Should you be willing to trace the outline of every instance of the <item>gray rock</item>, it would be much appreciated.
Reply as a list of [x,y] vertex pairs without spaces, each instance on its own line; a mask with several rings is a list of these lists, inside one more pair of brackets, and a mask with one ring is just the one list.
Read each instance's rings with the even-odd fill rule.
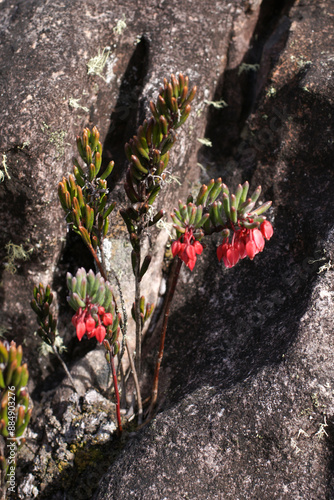
[[[36,328],[36,320],[29,307],[33,285],[39,282],[50,283],[54,289],[56,311],[60,313],[59,330],[67,346],[74,335],[70,322],[71,314],[65,307],[64,277],[67,269],[92,264],[79,242],[66,236],[66,227],[57,197],[57,186],[60,179],[72,170],[72,156],[75,152],[74,139],[84,126],[97,124],[104,144],[104,161],[115,160],[116,166],[111,187],[112,195],[121,204],[120,186],[124,173],[124,158],[123,146],[147,113],[149,99],[155,98],[163,79],[172,72],[188,74],[192,84],[198,86],[198,97],[194,103],[192,115],[181,134],[171,162],[173,173],[180,177],[184,188],[172,183],[164,194],[165,209],[170,210],[178,197],[188,194],[188,187],[198,182],[197,152],[199,145],[197,138],[203,137],[208,105],[203,100],[210,99],[218,80],[227,63],[237,64],[246,49],[258,16],[260,2],[255,2],[246,13],[242,1],[207,2],[204,16],[202,3],[189,2],[185,8],[177,2],[153,1],[137,4],[127,1],[112,5],[106,0],[84,4],[76,0],[67,4],[59,1],[46,3],[39,0],[1,2],[0,52],[1,56],[0,91],[0,106],[3,125],[0,140],[1,169],[0,204],[4,216],[0,224],[0,249],[2,263],[7,258],[5,246],[9,241],[33,251],[27,261],[16,261],[17,273],[12,276],[5,265],[0,271],[1,327],[8,330],[8,336],[25,345],[25,358],[28,362],[30,374],[30,390],[34,395],[34,416],[31,424],[34,428],[42,445],[33,464],[34,488],[56,499],[57,484],[53,489],[50,483],[68,484],[69,479],[82,483],[80,495],[89,495],[103,471],[99,469],[94,478],[83,472],[86,456],[72,474],[65,471],[72,459],[65,445],[72,429],[76,438],[85,439],[84,430],[79,425],[73,430],[70,398],[73,391],[66,380],[56,395],[51,390],[44,398],[39,395],[61,379],[62,368],[35,354],[39,341],[31,334]],[[155,239],[157,247],[156,263],[145,289],[153,302],[160,285],[162,252],[166,239],[165,235]],[[82,395],[99,371],[99,360],[92,371],[88,357],[78,366],[77,378]],[[110,239],[120,239],[118,256],[123,251],[128,235],[117,221],[112,226]],[[126,249],[114,265],[126,280],[125,289],[132,289],[124,263]],[[109,58],[101,73],[91,70],[98,55],[110,51]],[[106,421],[95,433],[105,439],[112,431],[112,423]],[[67,357],[73,362],[78,354],[73,348]],[[234,38],[232,47],[241,47],[229,54],[232,34]],[[76,484],[71,490],[78,498],[79,490]],[[23,486],[32,483],[28,474]]]
[[[36,328],[35,318],[29,307],[33,286],[39,282],[50,283],[56,293],[55,304],[60,306],[60,330],[66,345],[73,336],[69,313],[63,310],[65,275],[70,266],[93,265],[81,242],[68,238],[65,249],[66,227],[57,194],[57,186],[62,177],[72,171],[72,156],[76,153],[75,138],[85,126],[98,125],[104,145],[104,162],[115,159],[111,196],[121,204],[125,199],[120,190],[125,168],[124,146],[148,112],[148,101],[156,96],[163,79],[173,72],[188,74],[192,85],[197,85],[199,89],[191,117],[180,135],[171,164],[183,183],[183,193],[177,184],[171,184],[165,193],[162,203],[169,212],[177,198],[188,191],[188,184],[198,180],[198,168],[196,164],[197,139],[204,134],[206,104],[203,99],[209,99],[226,64],[232,30],[238,26],[237,18],[245,29],[235,31],[235,44],[241,47],[237,54],[240,59],[256,22],[260,2],[246,14],[241,0],[234,2],[208,2],[204,16],[201,2],[190,2],[185,9],[178,2],[152,1],[136,4],[129,0],[111,5],[109,1],[89,2],[84,8],[81,1],[47,3],[37,0],[5,2],[1,2],[0,54],[1,60],[0,89],[0,107],[3,125],[0,139],[1,169],[3,181],[0,185],[0,207],[5,216],[0,223],[1,261],[7,259],[5,245],[12,242],[32,252],[28,261],[16,261],[18,272],[13,276],[3,267],[1,271],[2,316],[0,325],[18,342],[26,341],[28,361],[39,342],[30,335]],[[112,228],[109,237],[113,240],[114,266],[122,276],[124,289],[131,291],[133,284],[126,249],[128,238],[123,222],[117,219],[111,223]],[[151,276],[142,290],[154,303],[159,289],[163,248],[166,240],[165,236],[156,240],[158,250]],[[50,368],[33,357],[30,364],[32,385],[46,377]],[[110,55],[103,69],[96,67],[102,53]]]
[[[270,216],[276,232],[262,254],[227,271],[217,264],[214,245],[209,243],[193,274],[183,268],[169,326],[160,384],[158,416],[125,444],[112,439],[114,407],[97,396],[96,412],[89,413],[90,392],[84,405],[69,400],[72,390],[63,386],[51,402],[43,400],[35,423],[46,441],[37,453],[32,469],[23,479],[20,492],[47,498],[92,498],[99,478],[104,475],[96,499],[229,499],[245,498],[320,499],[333,497],[333,351],[332,347],[333,231],[332,201],[334,192],[331,120],[333,115],[332,79],[332,32],[328,4],[309,1],[293,6],[291,1],[280,7],[269,2],[245,2],[147,2],[134,6],[129,0],[113,6],[105,0],[85,4],[78,2],[5,1],[1,3],[1,113],[4,124],[0,141],[3,181],[0,187],[0,206],[4,215],[0,231],[2,259],[9,241],[35,249],[28,262],[19,262],[16,276],[1,270],[2,325],[18,342],[27,339],[26,351],[33,385],[38,384],[50,368],[36,364],[35,343],[28,335],[35,327],[35,320],[27,310],[33,284],[39,281],[56,283],[60,298],[64,287],[60,283],[69,264],[60,261],[66,231],[56,193],[57,181],[71,169],[72,139],[85,124],[97,124],[104,139],[104,158],[117,160],[111,195],[121,202],[120,185],[124,171],[123,145],[141,121],[163,78],[173,72],[186,72],[199,90],[193,113],[180,137],[172,162],[185,188],[170,187],[164,197],[169,208],[203,181],[221,175],[232,188],[247,178],[254,187],[261,182],[265,198],[274,200]],[[77,367],[83,395],[105,360],[87,357]],[[87,63],[106,47],[112,48],[102,75],[87,74]],[[150,337],[145,345],[146,377],[150,380],[157,340]],[[220,110],[206,107],[203,100],[224,99],[229,106]],[[197,139],[205,136],[212,141],[212,148],[202,148],[199,157]],[[125,228],[115,226],[110,236],[119,238],[125,242]],[[159,289],[161,260],[157,256],[155,292]],[[83,250],[72,240],[72,263]],[[62,325],[69,324],[70,314],[60,308]],[[61,332],[68,341],[74,331],[65,325]],[[119,256],[115,266],[129,276]],[[119,33],[125,15],[126,29]],[[200,180],[197,160],[203,166]]]
[[[62,488],[69,489],[74,498],[79,485],[84,489],[83,482],[80,478],[80,474],[84,471],[86,490],[96,485],[100,476],[101,459],[107,452],[114,439],[116,427],[114,421],[115,405],[93,389],[89,389],[81,398],[74,392],[65,400],[59,400],[59,394],[55,394],[52,402],[48,401],[49,393],[42,402],[43,415],[35,416],[36,420],[35,424],[43,434],[45,444],[34,451],[34,457],[29,472],[23,476],[19,475],[18,482],[19,498],[29,498],[24,496],[24,492],[31,491],[31,495],[39,496],[39,498],[58,498],[58,493],[63,498]],[[33,436],[34,443],[42,441],[41,436]],[[28,432],[27,439],[28,445],[31,438]],[[76,472],[76,477],[72,477],[74,468]],[[66,385],[63,390],[66,394]],[[25,453],[24,458],[28,461]]]
[[[330,50],[333,40],[327,3],[315,4],[311,1],[281,10],[282,17],[271,17],[272,34],[267,32],[269,6],[263,6],[251,49],[242,62],[253,66],[253,70],[241,75],[236,86],[238,70],[225,72],[221,88],[217,90],[217,96],[237,106],[212,113],[207,128],[207,136],[214,144],[209,157],[203,152],[207,178],[221,176],[233,187],[247,178],[254,188],[261,182],[265,198],[274,200],[270,216],[276,232],[262,254],[255,257],[253,262],[244,260],[233,269],[225,270],[216,264],[214,247],[210,244],[196,265],[196,273],[183,269],[167,335],[166,355],[163,362],[159,408],[156,418],[131,439],[100,484],[96,499],[224,499],[329,499],[334,497],[333,468],[334,361],[332,336],[334,235],[332,202],[334,191],[332,138],[330,134],[333,110]],[[241,111],[251,104],[253,112],[247,119]],[[265,50],[257,52],[256,38]],[[254,64],[260,64],[254,76]],[[229,142],[220,139],[229,135]],[[236,87],[241,92],[237,100]]]
[[20,485],[18,493],[18,497],[21,499],[28,498],[37,498],[38,494],[38,490],[34,484],[33,485],[34,478],[33,474],[28,474],[24,482]]

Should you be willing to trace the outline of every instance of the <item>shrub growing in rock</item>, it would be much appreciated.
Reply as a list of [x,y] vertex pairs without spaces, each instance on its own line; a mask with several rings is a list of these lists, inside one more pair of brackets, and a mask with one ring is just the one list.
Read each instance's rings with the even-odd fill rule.
[[29,409],[29,396],[26,388],[27,386],[29,375],[26,363],[21,365],[23,352],[21,346],[16,347],[16,342],[0,342],[0,383],[1,397],[0,420],[0,478],[1,498],[5,498],[6,490],[10,492],[14,492],[16,487],[15,480],[15,472],[17,460],[17,452],[26,440],[23,436],[31,417],[32,409]]
[[[89,339],[94,337],[105,346],[107,360],[110,364],[115,388],[118,428],[122,430],[117,374],[115,367],[115,357],[121,365],[123,352],[127,349],[136,387],[138,408],[138,424],[142,423],[143,411],[140,390],[140,381],[142,370],[141,348],[143,326],[153,313],[154,305],[147,302],[141,291],[141,283],[150,265],[152,257],[150,251],[144,253],[144,240],[150,234],[151,230],[165,215],[165,209],[159,205],[159,195],[165,186],[169,171],[170,150],[177,140],[177,131],[186,121],[191,111],[190,104],[196,93],[196,87],[190,89],[188,78],[181,74],[164,80],[156,102],[150,102],[151,115],[138,129],[137,133],[125,146],[128,168],[125,176],[124,189],[127,203],[119,210],[127,229],[132,250],[131,261],[135,284],[135,294],[132,313],[136,326],[136,347],[134,359],[126,340],[127,326],[127,313],[123,302],[122,284],[114,272],[121,304],[120,310],[103,264],[103,240],[107,235],[110,223],[109,218],[117,204],[109,199],[107,179],[114,168],[114,162],[110,162],[101,175],[102,155],[102,146],[97,128],[85,128],[81,137],[77,136],[77,146],[80,160],[74,159],[73,173],[59,183],[58,195],[69,227],[79,234],[94,258],[98,274],[80,268],[75,276],[67,275],[69,294],[68,301],[75,311],[72,321],[79,341],[86,334]],[[163,309],[163,322],[158,356],[154,376],[152,393],[146,415],[148,419],[153,415],[158,393],[158,383],[170,308],[181,267],[183,262],[192,272],[198,258],[205,251],[201,241],[215,233],[221,234],[221,242],[217,249],[218,261],[222,260],[227,268],[233,267],[241,260],[248,257],[252,260],[256,254],[263,251],[266,241],[272,236],[273,228],[264,215],[272,202],[256,205],[261,193],[260,185],[249,197],[249,184],[238,185],[233,194],[220,178],[202,186],[196,198],[189,196],[185,203],[180,201],[171,216],[175,233],[171,248],[174,262],[170,267],[171,277]],[[40,320],[46,342],[52,340],[46,330],[50,325],[43,325],[43,308],[49,309],[44,300],[39,307],[37,298],[32,305]]]

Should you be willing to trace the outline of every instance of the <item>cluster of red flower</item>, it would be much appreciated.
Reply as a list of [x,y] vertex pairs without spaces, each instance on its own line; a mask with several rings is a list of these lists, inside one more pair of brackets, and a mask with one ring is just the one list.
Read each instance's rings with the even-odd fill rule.
[[228,237],[224,239],[222,244],[217,249],[217,257],[220,262],[222,258],[226,267],[230,268],[237,264],[238,261],[248,256],[252,260],[257,253],[262,252],[265,244],[264,238],[268,240],[270,239],[273,233],[273,229],[271,223],[266,220],[261,224],[260,229],[248,229],[244,228],[236,230],[233,234],[232,241],[230,244]]
[[98,318],[97,321],[92,317],[91,312],[92,305],[88,304],[84,310],[80,307],[75,314],[72,319],[72,323],[75,327],[77,336],[80,342],[86,332],[89,340],[95,336],[99,343],[102,343],[106,335],[106,327],[113,324],[113,317],[111,313],[106,313],[104,307],[99,306],[97,309],[97,314]]
[[[222,258],[226,267],[230,268],[236,265],[239,260],[248,256],[252,261],[256,254],[263,251],[265,243],[265,239],[269,240],[273,234],[273,228],[270,222],[266,220],[261,224],[260,229],[249,229],[243,228],[234,230],[231,244],[229,238],[225,238],[222,243],[217,249],[217,256],[220,262]],[[195,239],[192,229],[187,228],[184,234],[177,240],[172,243],[172,253],[174,258],[177,255],[188,267],[192,271],[195,265],[197,259],[196,255],[200,255],[203,251],[203,247],[200,242]]]
[[[195,265],[196,261],[196,254],[200,255],[203,250],[201,243],[195,239],[192,229],[188,228],[182,237],[182,236],[177,240],[173,242],[171,247],[173,256],[174,258],[177,254],[186,265],[192,271]],[[180,239],[183,238],[183,242],[181,242]]]

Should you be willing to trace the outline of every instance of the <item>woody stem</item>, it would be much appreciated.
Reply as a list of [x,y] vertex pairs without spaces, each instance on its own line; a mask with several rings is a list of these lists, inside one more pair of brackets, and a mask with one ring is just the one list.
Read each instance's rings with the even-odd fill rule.
[[[122,428],[120,412],[120,400],[118,386],[117,375],[115,367],[114,358],[111,352],[110,355],[110,364],[112,372],[114,388],[115,392],[116,400],[116,412],[117,416],[118,428],[119,433],[122,433]],[[89,248],[95,260],[102,277],[107,281],[107,277],[102,265],[95,251],[90,244]],[[117,313],[117,306],[115,296],[114,298],[115,307]]]
[[53,344],[51,345],[52,349],[57,358],[62,365],[62,366],[68,377],[76,393],[78,393],[77,389],[76,388],[75,383],[67,367],[67,366],[61,357],[56,346]]
[[114,386],[116,398],[116,412],[118,425],[118,429],[119,433],[122,433],[122,428],[120,410],[120,400],[118,388],[117,377],[114,361],[114,358],[111,352],[110,355],[110,364],[112,372]]
[[153,385],[152,390],[151,401],[148,414],[148,419],[151,418],[157,399],[158,393],[159,377],[159,373],[164,351],[164,346],[170,310],[171,304],[175,291],[180,271],[182,264],[182,260],[178,257],[173,261],[172,267],[167,295],[165,304],[164,309],[164,315],[162,328],[160,341],[160,345],[157,359],[155,369]]
[[128,345],[127,340],[125,340],[125,343],[128,354],[131,369],[136,389],[137,398],[138,410],[138,425],[141,425],[142,421],[142,415],[143,411],[142,406],[142,401],[140,387],[136,371],[133,360],[133,358]]
[[100,261],[95,250],[94,249],[92,245],[89,245],[89,249],[91,253],[102,276],[105,281],[107,281],[107,277],[101,262]]
[[141,290],[140,281],[140,269],[141,251],[140,244],[136,254],[135,279],[135,307],[136,329],[136,348],[135,365],[137,373],[139,380],[141,376],[141,354],[142,332],[142,322],[140,314],[140,294]]

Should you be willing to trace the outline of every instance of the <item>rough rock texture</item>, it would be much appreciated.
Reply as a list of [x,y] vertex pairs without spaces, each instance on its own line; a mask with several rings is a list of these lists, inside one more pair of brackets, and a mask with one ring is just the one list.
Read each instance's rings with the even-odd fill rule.
[[[20,465],[18,480],[18,498],[48,498],[56,498],[56,492],[63,488],[72,498],[79,498],[83,491],[86,499],[91,497],[103,470],[107,470],[105,457],[112,459],[118,447],[114,440],[116,426],[113,421],[115,405],[105,398],[94,389],[89,389],[83,397],[73,394],[67,398],[66,405],[61,406],[55,402],[56,397],[51,401],[50,393],[46,393],[34,408],[36,434],[28,430],[27,437],[30,447],[30,457],[25,453],[25,461],[31,460],[29,472],[22,477]],[[38,439],[38,433],[43,430],[44,440]]]
[[[192,116],[183,130],[171,164],[176,165],[175,173],[183,180],[187,178],[183,190],[199,176],[196,164],[197,138],[202,136],[205,124],[204,99],[210,99],[220,74],[225,70],[231,38],[235,38],[236,52],[241,59],[251,36],[258,14],[259,2],[251,2],[248,11],[243,2],[208,1],[204,17],[201,2],[187,2],[180,7],[177,1],[119,2],[106,0],[87,2],[78,1],[2,0],[0,4],[1,19],[0,34],[0,105],[2,120],[0,143],[0,161],[1,165],[0,204],[3,215],[0,225],[1,281],[0,296],[2,311],[0,327],[19,342],[24,338],[31,350],[36,349],[36,340],[30,336],[36,327],[35,319],[28,306],[33,285],[41,281],[52,285],[59,298],[62,334],[67,345],[74,333],[68,327],[69,311],[64,308],[64,275],[69,268],[73,273],[79,265],[92,266],[92,262],[81,242],[67,234],[57,195],[57,185],[62,176],[72,170],[72,156],[75,152],[74,140],[84,126],[98,125],[104,145],[104,162],[114,159],[116,164],[111,185],[113,198],[121,204],[125,198],[119,191],[125,168],[123,145],[131,136],[147,113],[149,100],[156,95],[164,77],[180,72],[189,75],[192,84],[198,86],[199,90]],[[121,238],[113,247],[114,267],[125,279],[125,290],[132,290],[125,265],[127,236],[123,224],[117,218],[112,225],[110,238]],[[5,246],[10,242],[32,251],[27,261],[16,260],[17,274],[8,273],[8,258]],[[152,267],[156,278],[148,280],[153,302],[159,288],[162,251]],[[45,377],[52,369],[42,361],[30,367],[35,380]],[[166,209],[170,210],[180,189],[174,182],[165,193]],[[109,52],[109,56],[104,69],[92,71],[92,59]],[[233,32],[237,18],[243,26],[242,32]],[[166,236],[157,240],[161,250],[166,240]]]
[[[124,199],[120,189],[125,169],[123,146],[147,114],[149,99],[155,98],[162,80],[171,73],[184,72],[199,89],[191,117],[181,132],[171,160],[173,171],[183,182],[182,189],[174,182],[164,193],[165,209],[170,210],[178,196],[184,196],[198,181],[197,151],[200,146],[196,139],[204,135],[208,105],[205,101],[212,98],[220,76],[231,61],[239,65],[249,44],[258,16],[261,1],[211,1],[206,3],[204,16],[202,2],[155,1],[139,2],[128,0],[120,2],[105,0],[87,2],[54,0],[0,0],[0,105],[2,120],[0,143],[0,205],[3,216],[0,225],[0,300],[1,306],[0,331],[24,345],[30,372],[30,386],[36,410],[28,437],[31,452],[27,452],[22,469],[25,476],[20,495],[35,496],[44,488],[46,496],[55,494],[49,486],[62,444],[62,439],[49,449],[52,433],[44,435],[41,403],[55,396],[49,390],[55,387],[63,377],[63,370],[55,360],[35,351],[40,342],[32,333],[36,328],[35,318],[29,307],[33,285],[39,282],[50,283],[54,290],[60,319],[58,327],[68,349],[67,359],[71,364],[92,348],[90,343],[82,342],[79,349],[70,322],[71,313],[65,302],[64,277],[67,270],[74,272],[78,266],[92,266],[91,260],[81,241],[67,233],[57,196],[57,185],[61,177],[72,171],[72,156],[75,152],[74,139],[84,126],[98,125],[103,140],[105,165],[112,157],[116,165],[110,185],[111,197],[121,205]],[[125,277],[125,289],[132,290],[124,262],[128,250],[124,246],[127,236],[121,221],[117,219],[111,225],[110,237],[116,270]],[[48,427],[54,425],[54,436],[64,423],[63,418],[68,386],[65,380],[62,394],[57,393],[50,408],[58,417],[47,422]],[[165,235],[154,239],[160,252],[147,287],[153,301],[158,292]],[[7,243],[20,244],[30,259],[9,261]],[[83,387],[90,376],[93,381],[96,374],[88,370],[87,377],[82,376],[82,366],[91,366],[89,357],[77,366]],[[105,67],[92,71],[92,63],[103,54],[108,56]],[[16,267],[16,274],[9,273],[10,263]],[[74,468],[76,460],[68,458]],[[114,243],[116,236],[121,242]]]
[[[19,498],[90,499],[103,473],[97,499],[245,499],[334,499],[333,466],[334,410],[333,341],[332,337],[334,236],[332,200],[334,192],[332,138],[332,15],[327,1],[234,1],[186,2],[98,2],[23,0],[1,0],[1,27],[0,107],[4,123],[0,140],[0,160],[4,180],[0,187],[0,200],[3,217],[0,231],[2,259],[5,255],[4,245],[10,241],[34,249],[28,262],[18,262],[18,273],[12,277],[2,265],[1,326],[8,329],[10,338],[28,338],[26,350],[35,391],[35,410],[18,476]],[[119,186],[124,172],[123,145],[146,114],[148,102],[165,76],[178,71],[186,72],[199,91],[194,110],[175,150],[173,172],[185,182],[181,191],[174,183],[164,197],[169,202],[213,177],[221,176],[233,188],[244,179],[264,187],[264,199],[274,200],[270,216],[276,232],[262,254],[227,271],[216,262],[215,245],[209,242],[193,273],[183,268],[171,318],[160,382],[159,414],[147,427],[122,441],[110,440],[114,407],[96,393],[87,393],[84,399],[71,399],[67,382],[56,392],[41,394],[39,384],[52,386],[62,368],[46,366],[46,357],[37,357],[28,334],[35,328],[27,304],[34,281],[51,281],[59,296],[62,332],[68,342],[70,312],[65,310],[62,279],[67,269],[90,262],[76,239],[62,240],[66,232],[56,194],[58,179],[71,169],[72,139],[84,125],[98,124],[104,139],[104,159],[115,158],[117,167],[111,186],[113,197],[122,202]],[[100,372],[99,388],[104,391],[102,356],[94,352],[78,362],[72,373],[79,378],[83,392]],[[87,75],[87,63],[107,46],[111,52],[101,75]],[[149,336],[144,347],[147,377],[152,369],[157,340]],[[212,141],[212,148],[202,147],[197,158],[196,138],[205,136]],[[223,99],[229,106],[218,110],[203,101]],[[124,227],[113,225],[110,236],[124,238]],[[123,271],[122,243],[117,258],[116,269]],[[71,360],[83,356],[70,343]],[[200,180],[197,160],[202,166]]]
[[200,160],[206,169],[204,180],[221,175],[234,186],[241,180],[249,179],[254,187],[261,182],[266,198],[274,200],[271,216],[276,232],[262,254],[229,270],[223,270],[215,261],[214,249],[210,245],[193,274],[184,269],[167,336],[167,347],[163,365],[160,414],[128,443],[101,483],[97,499],[237,499],[334,499],[333,464],[334,425],[333,282],[334,236],[332,199],[334,194],[332,132],[333,102],[332,13],[327,2],[308,1],[286,4],[289,9],[268,13],[275,3],[263,2],[259,22],[245,58],[243,71],[229,67],[220,80],[215,97],[223,98],[230,107],[209,114],[206,136],[212,140],[213,148],[201,152]]

